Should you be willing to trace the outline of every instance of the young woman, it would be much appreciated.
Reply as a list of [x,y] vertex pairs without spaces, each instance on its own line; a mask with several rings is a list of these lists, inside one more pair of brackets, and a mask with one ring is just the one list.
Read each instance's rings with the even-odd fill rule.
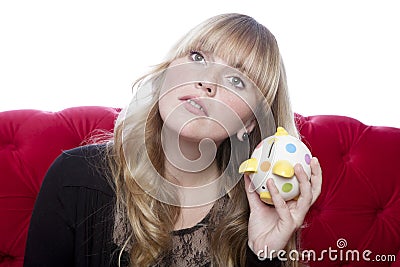
[[[267,184],[275,206],[266,205],[252,188],[249,176],[237,174],[240,163],[247,159],[259,141],[274,132],[276,126],[282,126],[293,135],[297,133],[289,100],[283,63],[274,36],[262,25],[250,17],[238,14],[223,14],[209,19],[193,29],[181,39],[162,63],[136,83],[137,95],[129,106],[122,111],[116,123],[113,136],[108,143],[81,147],[65,152],[57,158],[46,175],[31,219],[24,266],[298,266],[296,261],[281,262],[276,251],[297,249],[297,234],[307,212],[320,193],[322,179],[320,165],[315,157],[311,162],[312,175],[310,181],[299,164],[295,166],[301,193],[297,201],[284,202],[271,179]],[[266,256],[264,261],[257,256]]]

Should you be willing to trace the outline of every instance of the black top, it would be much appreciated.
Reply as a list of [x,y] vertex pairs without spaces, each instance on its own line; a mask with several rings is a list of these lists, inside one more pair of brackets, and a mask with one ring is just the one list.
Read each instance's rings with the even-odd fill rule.
[[[99,168],[104,158],[104,146],[98,145],[91,145],[77,148],[64,152],[57,158],[49,169],[45,177],[40,191],[37,198],[30,223],[24,263],[25,267],[33,266],[37,267],[44,266],[91,266],[95,267],[108,266],[118,266],[117,261],[120,249],[113,243],[114,216],[115,194],[111,185],[104,174],[106,170]],[[276,259],[269,261],[260,261],[248,247],[247,252],[247,266],[280,266],[280,261]],[[121,266],[127,266],[128,255],[124,252]],[[188,231],[175,231],[174,236],[186,235]]]

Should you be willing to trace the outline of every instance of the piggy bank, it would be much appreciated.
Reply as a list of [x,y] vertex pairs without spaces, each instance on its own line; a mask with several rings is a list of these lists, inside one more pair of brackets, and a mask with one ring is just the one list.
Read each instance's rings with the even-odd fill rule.
[[284,128],[278,127],[275,135],[269,137],[264,139],[257,145],[250,158],[242,163],[239,168],[239,173],[248,173],[256,191],[260,194],[260,199],[265,203],[273,205],[272,199],[266,185],[267,179],[272,177],[281,195],[285,201],[296,199],[300,195],[299,184],[294,172],[294,168],[295,164],[300,163],[310,180],[311,174],[310,164],[312,156],[305,144],[295,137],[290,135]]

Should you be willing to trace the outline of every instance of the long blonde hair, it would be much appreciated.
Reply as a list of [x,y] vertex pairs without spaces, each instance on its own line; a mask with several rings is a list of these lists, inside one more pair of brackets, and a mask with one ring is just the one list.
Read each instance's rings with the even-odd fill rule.
[[[116,214],[120,214],[129,226],[125,231],[121,245],[129,248],[131,266],[149,266],[165,255],[171,248],[171,233],[180,212],[180,208],[160,201],[148,194],[148,190],[163,190],[152,184],[146,189],[138,185],[137,180],[144,181],[154,175],[165,175],[165,156],[162,150],[161,139],[162,121],[156,104],[158,99],[154,96],[147,104],[133,112],[127,110],[122,112],[115,126],[113,141],[109,144],[109,158],[116,191]],[[163,63],[159,64],[151,73],[139,79],[136,84],[139,91],[142,83],[150,81],[156,89],[162,79],[162,74],[172,61],[193,51],[204,51],[213,53],[226,61],[229,65],[237,68],[254,82],[262,93],[272,111],[275,125],[283,126],[292,134],[297,136],[293,115],[290,105],[284,67],[275,38],[268,29],[249,16],[238,14],[223,14],[209,19],[200,24],[183,37],[171,51]],[[228,191],[229,200],[224,208],[225,214],[211,235],[212,266],[244,266],[246,258],[247,232],[249,207],[242,178],[232,190]],[[230,144],[227,140],[219,146],[217,154],[218,165],[221,171],[228,165],[231,149]],[[258,126],[249,137],[251,150],[265,137]],[[288,244],[287,250],[295,249],[297,241],[294,233],[292,240]],[[131,162],[127,161],[124,147],[129,147]],[[237,159],[233,165],[236,170],[243,159]],[[124,131],[129,131],[129,138],[124,138]],[[286,263],[291,266],[297,266],[297,262]]]

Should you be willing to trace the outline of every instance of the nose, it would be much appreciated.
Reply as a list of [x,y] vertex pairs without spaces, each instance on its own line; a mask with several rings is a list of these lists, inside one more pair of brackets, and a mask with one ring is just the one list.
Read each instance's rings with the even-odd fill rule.
[[286,178],[290,178],[293,177],[294,173],[294,168],[292,164],[289,161],[285,160],[278,160],[274,165],[272,169],[272,173]]
[[200,89],[205,91],[208,96],[215,96],[216,92],[216,89],[217,85],[212,83],[204,82],[197,82],[196,84],[196,88]]

